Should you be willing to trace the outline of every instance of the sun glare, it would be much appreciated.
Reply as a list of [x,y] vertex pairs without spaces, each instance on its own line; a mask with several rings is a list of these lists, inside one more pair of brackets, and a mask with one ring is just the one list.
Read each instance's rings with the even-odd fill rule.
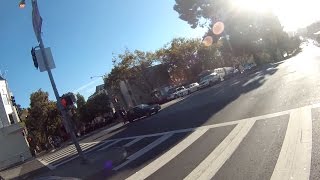
[[292,31],[296,30],[297,28],[304,27],[320,19],[320,14],[316,13],[320,4],[320,0],[262,0],[233,0],[234,8],[241,10],[259,12],[263,13],[267,11],[273,12],[279,19],[285,30]]
[[260,12],[264,12],[271,9],[270,2],[271,1],[259,0],[234,0],[234,4],[238,9],[251,11]]

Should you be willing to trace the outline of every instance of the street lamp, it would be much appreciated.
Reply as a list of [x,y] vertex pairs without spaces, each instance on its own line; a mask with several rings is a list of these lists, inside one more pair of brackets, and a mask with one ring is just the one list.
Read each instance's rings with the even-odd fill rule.
[[25,1],[26,0],[21,0],[19,4],[19,8],[23,9],[24,7],[25,9],[25,4],[26,6]]

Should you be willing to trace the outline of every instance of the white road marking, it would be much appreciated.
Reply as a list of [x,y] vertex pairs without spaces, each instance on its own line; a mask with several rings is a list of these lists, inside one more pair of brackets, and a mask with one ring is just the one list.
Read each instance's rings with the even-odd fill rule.
[[134,144],[143,139],[143,137],[138,137],[140,138],[136,138],[133,140],[124,145],[123,147],[129,147]]
[[133,154],[127,158],[128,160],[114,168],[112,169],[116,171],[120,169],[126,165],[133,161],[144,154],[160,144],[172,136],[174,134],[167,134],[165,135],[164,135],[159,138],[150,144],[146,146],[140,150]]
[[[74,146],[75,145],[70,145],[63,149],[58,151],[54,153],[42,158],[38,158],[38,161],[52,170],[59,166],[68,162],[78,157],[76,150]],[[84,154],[90,152],[95,149],[91,149],[90,148],[94,146],[99,143],[98,142],[95,142],[91,143],[81,143],[80,146],[81,146],[83,151],[85,151]],[[76,155],[76,156],[69,158],[57,164],[53,165],[52,163],[57,162],[67,157],[74,156],[72,155]],[[107,141],[103,143],[104,144],[110,141]],[[97,146],[99,147],[103,144],[101,144]],[[88,149],[90,149],[91,150],[86,151]],[[96,147],[94,147],[95,148],[96,150]]]
[[[176,130],[158,133],[143,135],[127,137],[115,139],[111,139],[103,141],[97,141],[89,143],[82,143],[85,144],[92,144],[85,153],[89,153],[90,152],[98,149],[105,145],[106,143],[111,142],[119,141],[123,140],[134,139],[136,139],[126,144],[125,146],[131,145],[136,142],[133,141],[138,141],[146,137],[153,137],[158,136],[171,135],[177,133],[183,133],[193,131],[203,130],[207,130],[213,128],[222,127],[232,125],[242,124],[248,121],[252,121],[263,120],[274,117],[277,117],[282,115],[286,115],[296,111],[302,108],[316,108],[320,107],[320,103],[317,104],[309,105],[299,108],[283,111],[264,115],[233,121],[222,123],[203,126],[199,127]],[[38,158],[38,160],[46,166],[53,170],[52,165],[50,165],[50,164],[58,161],[70,155],[71,152],[74,156],[74,150],[72,149],[72,145],[60,150],[59,154],[52,154],[42,158]],[[302,135],[301,136],[301,141],[303,142],[308,141],[309,137],[312,136],[312,129],[309,128],[313,125],[305,125],[308,130],[303,131]],[[57,165],[53,166],[55,167],[60,166],[58,165],[64,164],[76,158],[78,156],[77,155],[73,157],[65,160],[67,161],[63,161]],[[61,155],[63,150],[63,153],[70,154],[63,157]],[[54,158],[54,156],[59,157],[59,159]],[[50,158],[47,160],[46,162],[46,158]],[[311,112],[310,115],[311,117]]]
[[[77,158],[78,157],[78,153],[77,155],[69,158],[60,162],[55,164],[54,167],[52,164],[51,167],[53,167],[53,169],[64,164],[73,160]],[[109,140],[104,142],[103,143],[96,146],[96,147],[93,147],[94,145],[92,142],[91,148],[92,146],[93,148],[84,152],[84,154],[86,154],[97,149],[106,144],[111,141],[109,141]]]
[[248,118],[243,119],[239,120],[232,121],[216,124],[202,126],[193,128],[179,129],[180,130],[167,131],[158,133],[142,135],[126,137],[123,138],[111,139],[108,141],[113,140],[125,140],[137,138],[142,138],[151,137],[160,136],[168,134],[184,133],[187,132],[199,130],[208,129],[233,125],[236,125],[240,123],[249,121],[254,120],[252,121],[261,120],[266,120],[266,119],[280,116],[289,114],[292,111],[297,110],[295,109],[291,109],[293,110],[288,110],[274,113],[264,115]]
[[115,140],[115,141],[99,149],[98,151],[100,151],[104,150],[117,143],[121,141],[122,140]]
[[39,159],[37,160],[43,164],[43,165],[47,167],[51,170],[55,169],[55,167],[45,161],[41,159]]
[[305,180],[309,179],[311,162],[312,140],[312,130],[311,107],[304,107],[292,112],[290,116],[285,137],[274,171],[271,178],[273,180],[294,179]]
[[195,131],[178,144],[172,148],[164,154],[149,164],[139,171],[134,174],[128,178],[126,179],[128,180],[132,180],[145,179],[152,174],[162,167],[166,164],[183,151],[193,143],[199,138],[206,132],[207,132],[207,129],[203,130],[201,130]]
[[237,148],[241,142],[245,137],[255,123],[255,120],[247,120],[246,122],[242,122],[237,125],[224,140],[220,143],[218,147],[213,150],[207,157],[207,158],[200,163],[188,176],[183,179],[187,180],[196,180],[194,179],[207,180],[212,179],[213,177],[216,173],[229,158]]

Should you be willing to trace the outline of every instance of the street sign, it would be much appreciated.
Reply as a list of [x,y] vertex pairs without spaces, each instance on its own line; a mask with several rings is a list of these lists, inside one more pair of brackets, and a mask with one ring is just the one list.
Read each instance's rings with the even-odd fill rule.
[[[38,64],[40,71],[41,72],[47,71],[44,61],[44,58],[43,57],[40,49],[36,50],[35,51],[35,52]],[[50,69],[54,69],[56,66],[55,65],[51,51],[51,49],[49,48],[45,48],[45,53],[47,58],[48,68]]]
[[33,27],[36,37],[38,41],[39,43],[40,41],[41,35],[42,19],[40,15],[40,13],[38,7],[37,2],[38,1],[34,0],[32,2],[33,9],[32,10],[32,19]]

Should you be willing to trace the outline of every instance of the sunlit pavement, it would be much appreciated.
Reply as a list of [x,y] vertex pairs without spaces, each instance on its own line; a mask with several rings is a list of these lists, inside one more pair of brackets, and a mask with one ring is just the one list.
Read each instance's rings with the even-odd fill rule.
[[[219,86],[212,87],[181,99],[162,110],[159,114],[119,127],[107,132],[94,141],[81,144],[89,158],[93,160],[91,165],[79,165],[79,160],[74,158],[74,148],[71,146],[39,160],[48,170],[41,175],[50,175],[69,176],[92,179],[213,179],[319,179],[320,161],[320,120],[320,49],[310,45],[305,47],[301,53],[286,61],[261,67],[257,72],[242,77],[230,79]],[[86,168],[86,172],[80,170]]]

